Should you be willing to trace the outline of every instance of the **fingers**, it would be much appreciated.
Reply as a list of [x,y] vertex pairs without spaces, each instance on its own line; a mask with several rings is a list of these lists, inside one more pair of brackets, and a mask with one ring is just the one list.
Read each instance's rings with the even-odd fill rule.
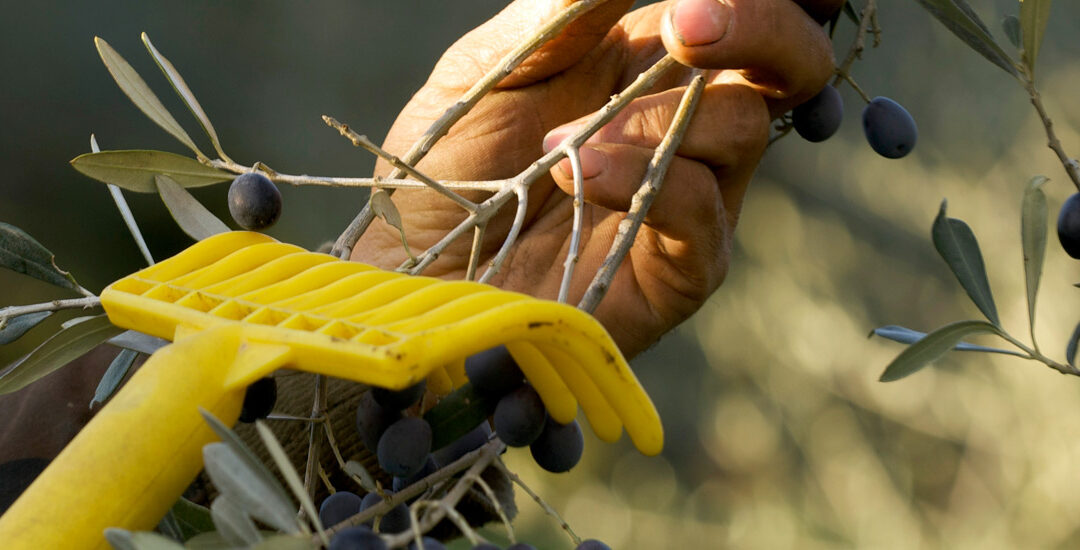
[[[585,0],[516,0],[487,22],[467,34],[451,46],[436,65],[430,81],[442,88],[454,88],[464,90],[470,87],[495,66],[502,57],[520,45],[522,39],[534,32],[568,6]],[[571,66],[601,41],[611,28],[629,9],[634,0],[608,0],[589,10],[568,26],[555,38],[549,41],[532,55],[500,83],[500,87],[517,87],[540,81]]]
[[[684,64],[701,68],[739,70],[744,78],[768,98],[790,100],[796,104],[808,98],[821,89],[833,71],[834,64],[830,42],[823,28],[800,4],[790,0],[680,0],[669,5],[659,23],[663,42],[669,53]],[[802,4],[820,13],[828,12],[839,0],[803,0]]]

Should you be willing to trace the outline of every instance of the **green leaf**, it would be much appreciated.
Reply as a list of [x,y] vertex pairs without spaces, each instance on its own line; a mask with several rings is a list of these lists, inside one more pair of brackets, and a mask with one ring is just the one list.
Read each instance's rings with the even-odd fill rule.
[[1013,76],[1018,78],[1018,73],[1010,56],[1004,52],[991,36],[986,26],[963,0],[917,0],[921,5],[950,31],[978,53]]
[[99,37],[95,37],[95,43],[104,64],[121,89],[145,115],[185,145],[201,158],[207,158],[198,148],[186,132],[164,106],[145,82],[124,58],[117,52],[104,40]]
[[[899,343],[912,344],[920,340],[927,335],[924,333],[900,326],[892,325],[888,325],[872,330],[871,336],[876,335]],[[970,344],[971,343],[960,342],[952,349],[955,351],[967,351],[991,353],[995,353],[1020,357],[1028,357],[1024,354],[1016,351]]]
[[168,152],[148,150],[119,150],[82,154],[71,161],[72,166],[78,171],[96,180],[132,191],[143,193],[158,193],[155,176],[161,174],[167,175],[186,188],[200,187],[231,180],[233,176],[226,172],[204,165],[196,160]]
[[5,325],[0,330],[0,345],[5,345],[13,342],[24,335],[28,331],[35,326],[51,315],[52,311],[42,311],[44,312],[28,313],[9,319]]
[[156,527],[155,531],[174,541],[180,542],[182,543],[184,539],[180,528],[176,521],[175,517],[170,508],[162,518]]
[[1019,50],[1021,47],[1021,28],[1019,19],[1015,16],[1009,15],[1003,18],[1002,23],[1003,30],[1013,46]]
[[132,330],[128,330],[110,339],[107,343],[111,345],[140,352],[148,355],[169,344],[169,341]]
[[304,488],[303,483],[284,450],[272,432],[263,421],[259,420],[256,424],[256,429],[268,451],[295,497],[300,503],[308,517],[314,524],[317,532],[328,546],[330,541],[326,538],[317,510],[310,496]]
[[1066,359],[1069,364],[1075,367],[1075,360],[1078,344],[1080,341],[1080,323],[1074,330],[1068,342],[1066,350]]
[[895,358],[886,368],[879,380],[883,382],[895,381],[917,372],[952,349],[966,336],[979,333],[989,333],[1002,334],[998,327],[983,321],[970,320],[957,322],[947,325],[933,332],[911,345]]
[[265,538],[261,543],[254,546],[251,550],[318,550],[319,545],[315,544],[307,537],[301,537],[282,535]]
[[64,366],[110,338],[124,331],[110,323],[107,316],[101,315],[84,322],[71,326],[56,333],[22,359],[0,374],[0,395],[16,391]]
[[124,348],[114,359],[102,377],[95,391],[95,395],[89,405],[91,410],[96,403],[104,403],[116,390],[130,369],[134,361],[138,356],[138,352]]
[[253,468],[248,461],[235,451],[226,443],[211,443],[204,446],[203,453],[205,469],[216,487],[224,494],[228,495],[248,514],[272,527],[290,533],[301,532],[292,503],[287,498],[283,499],[276,489],[277,482],[267,475],[264,468]]
[[212,531],[199,534],[186,541],[185,546],[188,550],[236,550],[235,546],[229,543],[223,538],[221,534],[215,531]]
[[848,17],[850,21],[856,25],[860,25],[860,19],[851,1],[849,0],[845,2],[842,10],[844,14]]
[[54,254],[18,227],[0,221],[0,266],[30,276],[57,286],[74,290],[78,290],[80,286],[70,274],[56,266]]
[[1049,179],[1043,176],[1037,176],[1031,179],[1023,194],[1021,209],[1022,218],[1021,222],[1022,245],[1030,325],[1033,335],[1035,324],[1035,308],[1037,295],[1044,263],[1048,226],[1047,202],[1041,186]]
[[214,526],[209,509],[203,506],[196,504],[185,498],[181,497],[173,506],[170,511],[173,515],[177,524],[180,528],[182,536],[186,541],[199,534],[214,531]]
[[116,528],[107,528],[104,533],[106,539],[115,550],[184,550],[183,546],[176,542],[152,532],[133,532]]
[[1020,11],[1020,22],[1022,30],[1023,48],[1022,56],[1030,71],[1034,73],[1037,58],[1050,13],[1051,0],[1021,0]]
[[228,226],[208,210],[183,187],[170,177],[163,175],[156,175],[155,180],[159,194],[173,218],[184,232],[196,240],[202,240],[214,235],[229,232]]
[[431,426],[433,434],[432,451],[435,451],[453,442],[469,432],[494,413],[498,400],[474,391],[471,384],[467,383],[440,400],[438,404],[422,416]]
[[932,228],[932,238],[936,248],[974,303],[993,324],[1000,325],[998,316],[988,281],[983,261],[976,238],[967,224],[960,220],[946,217],[947,202],[943,201]]
[[222,150],[219,139],[214,128],[205,112],[182,77],[169,60],[162,55],[152,44],[146,32],[142,32],[141,37],[144,44],[159,67],[171,83],[175,91],[199,122],[212,143],[219,156],[223,159],[228,160],[228,156]]
[[222,494],[215,498],[211,505],[211,515],[214,525],[225,540],[234,545],[244,547],[260,542],[262,538],[256,526],[250,517],[226,494]]

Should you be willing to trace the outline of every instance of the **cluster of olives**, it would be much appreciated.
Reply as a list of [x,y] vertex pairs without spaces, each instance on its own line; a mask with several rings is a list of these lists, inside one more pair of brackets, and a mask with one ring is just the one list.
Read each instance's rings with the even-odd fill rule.
[[[329,550],[385,550],[389,548],[380,536],[369,527],[364,525],[344,529],[335,534],[330,543]],[[408,550],[446,550],[446,546],[440,541],[431,537],[423,536],[419,547],[416,542],[409,543]],[[594,539],[584,540],[574,550],[612,550],[609,546],[602,542]],[[516,543],[509,546],[504,550],[538,550],[535,546],[525,543]],[[499,546],[486,542],[473,546],[471,550],[502,550]]]
[[271,226],[280,218],[282,207],[282,197],[275,184],[264,174],[256,172],[249,172],[241,175],[234,179],[230,186],[228,193],[228,202],[230,213],[238,225],[247,230],[262,230]]
[[[865,137],[874,151],[885,157],[894,159],[904,157],[914,148],[918,134],[915,121],[905,108],[896,102],[886,97],[877,97],[869,101],[862,113],[862,120]],[[792,111],[792,123],[797,133],[806,140],[813,142],[825,141],[839,129],[843,116],[843,102],[839,93],[834,86],[826,86],[821,92]]]

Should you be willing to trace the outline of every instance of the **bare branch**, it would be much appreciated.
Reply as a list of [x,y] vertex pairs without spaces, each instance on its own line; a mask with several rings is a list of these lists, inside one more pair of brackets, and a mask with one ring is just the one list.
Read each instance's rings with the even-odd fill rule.
[[566,151],[572,165],[574,192],[574,199],[573,203],[574,211],[569,249],[564,265],[564,271],[557,300],[561,303],[566,303],[572,277],[578,258],[582,228],[582,222],[584,206],[583,191],[583,182],[579,150],[574,147]]
[[86,309],[100,306],[100,298],[92,295],[83,298],[65,299],[42,303],[19,306],[11,306],[0,308],[0,327],[4,326],[9,319],[26,314],[47,311],[59,311],[69,309]]

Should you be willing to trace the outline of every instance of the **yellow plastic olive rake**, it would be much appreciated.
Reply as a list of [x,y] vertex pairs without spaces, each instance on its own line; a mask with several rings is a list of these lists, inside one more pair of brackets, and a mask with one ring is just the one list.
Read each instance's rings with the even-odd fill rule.
[[0,549],[62,549],[109,548],[103,537],[104,528],[152,529],[202,468],[202,446],[217,439],[197,411],[203,407],[230,426],[237,421],[247,385],[282,366],[400,390],[426,378],[429,388],[442,395],[465,383],[464,357],[505,343],[555,420],[565,423],[575,418],[579,402],[597,437],[608,442],[619,438],[624,426],[638,450],[650,456],[661,451],[663,436],[658,413],[604,328],[591,316],[575,308],[476,283],[402,275],[300,249],[257,233],[231,232],[203,240],[178,255],[113,283],[100,296],[111,323],[174,341],[154,354],[0,519]]

